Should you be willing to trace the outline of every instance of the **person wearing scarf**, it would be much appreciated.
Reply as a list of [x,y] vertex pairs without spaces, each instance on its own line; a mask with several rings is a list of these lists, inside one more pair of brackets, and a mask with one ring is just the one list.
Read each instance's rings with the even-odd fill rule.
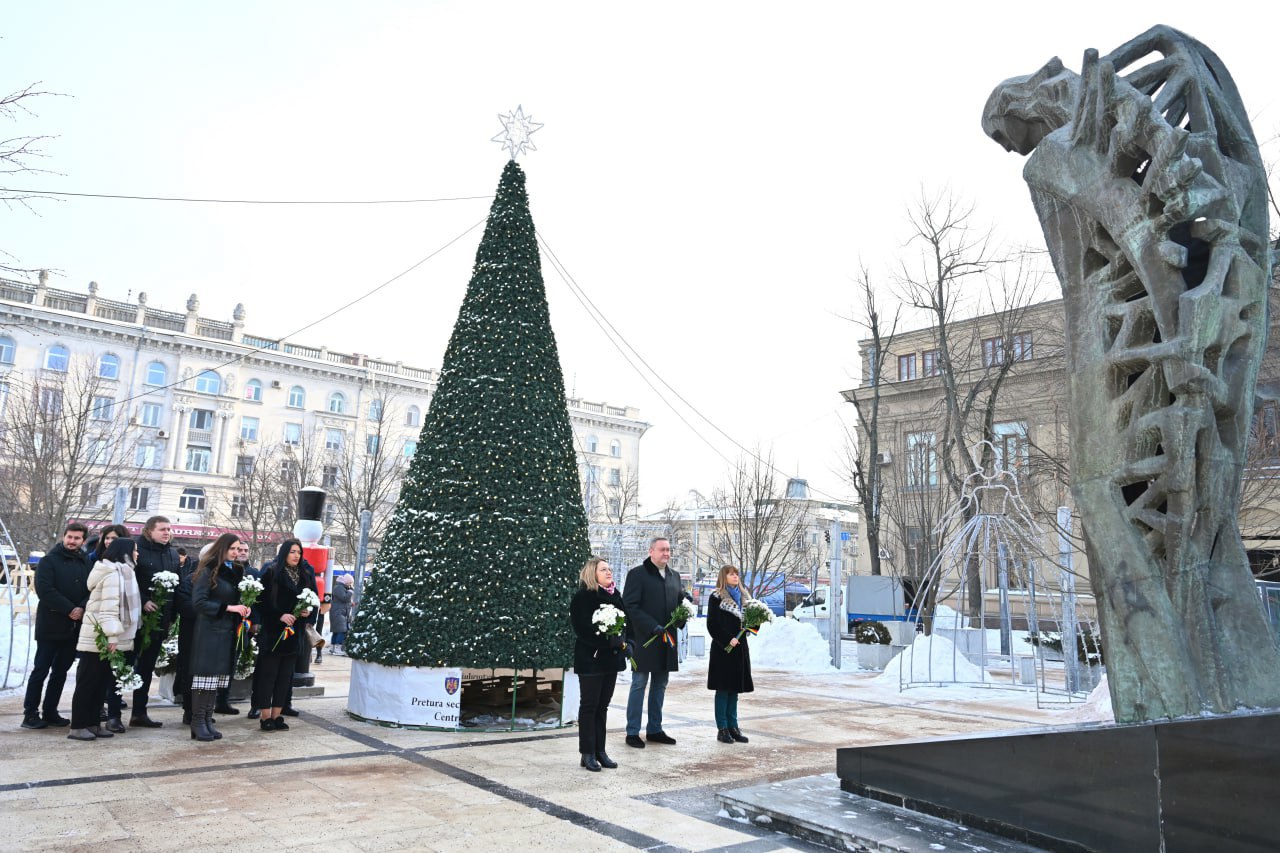
[[605,636],[592,620],[599,607],[609,604],[624,612],[623,600],[615,585],[611,569],[604,559],[592,556],[581,570],[579,588],[570,602],[570,620],[575,634],[574,667],[580,686],[580,705],[578,714],[580,766],[597,773],[602,767],[613,769],[619,765],[604,751],[608,706],[613,694],[618,672],[624,668],[627,657],[622,636]]
[[725,565],[719,571],[716,588],[709,597],[706,625],[711,642],[708,666],[708,688],[715,691],[715,714],[718,731],[717,740],[722,743],[745,743],[749,740],[738,728],[737,702],[739,694],[754,691],[746,635],[739,638],[742,628],[742,595],[739,570],[731,565]]
[[312,569],[303,559],[303,546],[298,539],[286,539],[281,545],[273,563],[263,571],[260,579],[264,587],[258,607],[261,622],[258,635],[259,652],[254,681],[253,707],[259,711],[260,730],[265,732],[289,729],[282,714],[288,703],[292,678],[301,647],[298,635],[305,630],[306,617],[311,613],[310,609],[303,611],[302,616],[294,616],[301,590],[312,588],[307,582],[308,576],[315,577]]
[[244,578],[243,569],[235,564],[240,539],[236,534],[224,533],[203,553],[191,580],[191,605],[195,618],[190,667],[191,719],[191,738],[206,742],[221,739],[223,735],[212,725],[217,689],[228,687],[234,670],[234,662],[231,650],[241,621],[250,616],[250,607],[240,604],[239,582]]
[[[141,620],[141,597],[134,573],[137,557],[136,545],[132,539],[121,537],[112,540],[90,572],[87,583],[89,595],[76,646],[79,657],[69,739],[87,742],[127,731],[121,722],[122,701],[113,683],[114,676],[109,661],[101,657],[97,644],[97,629],[101,628],[107,639],[109,651],[130,652],[133,648],[134,637]],[[108,718],[105,729],[100,725],[99,714],[104,693],[108,702]]]

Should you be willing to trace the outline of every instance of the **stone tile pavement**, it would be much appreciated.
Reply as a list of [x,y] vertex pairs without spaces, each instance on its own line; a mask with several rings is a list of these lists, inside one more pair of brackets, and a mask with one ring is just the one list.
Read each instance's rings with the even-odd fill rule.
[[[611,708],[609,752],[622,767],[593,774],[578,767],[575,729],[504,733],[436,733],[384,727],[351,720],[344,712],[351,662],[331,655],[313,669],[326,695],[296,700],[301,713],[288,732],[263,733],[243,716],[218,718],[224,740],[206,744],[190,740],[177,708],[156,701],[151,715],[165,723],[162,729],[135,729],[106,741],[82,743],[65,739],[66,729],[21,730],[21,690],[0,695],[0,850],[259,850],[275,846],[328,852],[377,850],[482,851],[505,849],[556,850],[764,851],[820,848],[720,812],[716,792],[763,782],[834,772],[836,747],[928,736],[1020,729],[1054,722],[1054,711],[1036,709],[1033,697],[991,691],[991,698],[901,700],[871,688],[869,672],[803,675],[758,669],[755,692],[740,698],[741,727],[751,743],[729,746],[716,742],[711,693],[705,689],[705,662],[692,658],[686,670],[673,675],[666,699],[665,728],[679,744],[632,750],[622,743],[627,676],[623,673]],[[68,683],[61,707],[68,715],[73,682]]]

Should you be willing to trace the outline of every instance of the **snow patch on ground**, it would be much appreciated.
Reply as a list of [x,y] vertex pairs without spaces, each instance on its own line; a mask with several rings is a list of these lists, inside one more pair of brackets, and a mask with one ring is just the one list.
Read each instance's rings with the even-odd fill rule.
[[791,672],[808,673],[826,673],[839,671],[831,665],[830,644],[823,639],[814,626],[792,619],[783,618],[763,625],[758,635],[749,639],[752,668],[784,669]]
[[984,680],[981,669],[968,661],[948,638],[936,634],[930,636],[918,635],[914,642],[889,662],[885,670],[874,679],[880,684],[897,686],[904,681],[910,682],[939,681],[979,682]]

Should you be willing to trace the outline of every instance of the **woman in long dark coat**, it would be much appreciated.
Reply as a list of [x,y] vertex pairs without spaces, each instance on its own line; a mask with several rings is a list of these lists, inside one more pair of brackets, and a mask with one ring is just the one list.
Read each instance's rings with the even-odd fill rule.
[[732,565],[725,565],[719,571],[716,589],[710,594],[707,612],[706,627],[711,640],[708,670],[708,689],[715,690],[715,714],[718,731],[717,740],[723,743],[745,743],[749,740],[738,728],[737,702],[739,694],[753,692],[749,650],[746,635],[738,636],[742,629],[742,604],[744,599],[740,584],[740,571]]
[[250,607],[240,604],[239,584],[243,577],[243,570],[235,563],[240,540],[235,534],[223,533],[203,555],[191,580],[191,599],[195,620],[190,667],[192,704],[191,737],[204,742],[222,738],[212,724],[217,689],[229,686],[234,666],[233,658],[229,653],[242,620],[250,615]]
[[606,636],[592,619],[600,606],[611,605],[624,613],[623,597],[617,589],[608,563],[599,557],[591,557],[580,573],[580,585],[570,604],[570,619],[576,636],[573,668],[578,675],[580,687],[580,705],[578,713],[580,765],[593,772],[619,766],[605,752],[605,740],[608,706],[615,688],[617,673],[624,668],[626,659],[625,642],[621,635]]
[[303,634],[306,617],[312,614],[308,607],[299,617],[294,614],[301,590],[310,588],[306,575],[312,574],[311,568],[303,559],[303,546],[298,539],[286,539],[281,545],[275,561],[262,572],[261,581],[264,588],[258,605],[261,621],[258,638],[259,648],[253,705],[259,710],[261,731],[287,730],[289,726],[284,721],[283,708],[287,704],[290,684],[301,647],[298,634]]
[[353,575],[345,574],[335,579],[331,596],[331,605],[329,615],[332,634],[331,645],[331,654],[338,655],[345,655],[344,647],[346,636],[349,626],[354,595],[353,591],[354,579]]

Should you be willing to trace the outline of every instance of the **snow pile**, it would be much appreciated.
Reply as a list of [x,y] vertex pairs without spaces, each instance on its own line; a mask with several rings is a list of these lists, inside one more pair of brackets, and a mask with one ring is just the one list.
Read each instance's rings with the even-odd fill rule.
[[980,682],[986,680],[981,669],[971,663],[959,652],[951,641],[939,635],[918,635],[914,643],[889,662],[884,672],[877,676],[874,681],[887,685],[898,686],[900,682]]
[[1103,675],[1098,684],[1091,692],[1083,704],[1075,706],[1070,710],[1059,715],[1060,721],[1083,722],[1098,722],[1108,724],[1115,724],[1115,719],[1108,684],[1107,676]]
[[936,604],[934,612],[933,628],[954,629],[969,628],[968,618],[959,614],[955,610],[944,604]]
[[785,618],[775,620],[762,626],[758,635],[749,640],[752,667],[777,669],[806,673],[822,673],[839,671],[831,665],[830,648],[828,642],[823,640],[815,627],[795,619]]

